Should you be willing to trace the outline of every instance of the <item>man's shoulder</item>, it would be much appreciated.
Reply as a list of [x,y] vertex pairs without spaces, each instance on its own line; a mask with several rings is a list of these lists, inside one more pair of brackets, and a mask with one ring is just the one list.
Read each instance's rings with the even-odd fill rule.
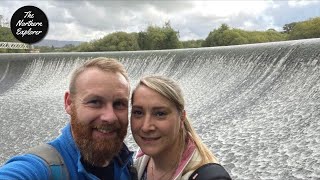
[[29,154],[21,154],[23,155],[18,155],[13,157],[7,161],[4,165],[0,167],[0,179],[47,179],[49,173],[45,163],[41,158],[36,156],[37,155]]
[[7,161],[4,165],[11,164],[11,163],[22,164],[28,164],[34,166],[44,167],[45,169],[45,162],[39,157],[33,154],[29,153],[25,153],[23,154],[14,156]]

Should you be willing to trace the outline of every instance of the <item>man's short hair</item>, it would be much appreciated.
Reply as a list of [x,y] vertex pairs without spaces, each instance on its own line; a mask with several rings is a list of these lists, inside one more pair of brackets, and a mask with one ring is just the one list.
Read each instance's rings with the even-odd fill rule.
[[127,72],[123,64],[118,61],[117,60],[112,58],[99,57],[97,58],[92,59],[88,61],[87,61],[79,67],[73,71],[70,82],[69,86],[69,90],[71,95],[75,95],[76,93],[76,89],[75,84],[78,77],[81,73],[88,69],[92,68],[96,68],[101,70],[107,72],[119,73],[123,75],[128,82],[129,84],[129,80]]

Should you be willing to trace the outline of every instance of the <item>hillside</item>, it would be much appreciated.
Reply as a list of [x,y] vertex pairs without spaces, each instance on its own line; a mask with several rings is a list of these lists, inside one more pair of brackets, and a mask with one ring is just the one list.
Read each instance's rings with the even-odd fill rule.
[[67,41],[51,40],[45,39],[43,40],[38,43],[32,44],[35,46],[42,46],[53,47],[51,46],[56,47],[62,47],[66,45],[70,45],[71,44],[75,46],[79,45],[79,44],[83,42],[81,41]]

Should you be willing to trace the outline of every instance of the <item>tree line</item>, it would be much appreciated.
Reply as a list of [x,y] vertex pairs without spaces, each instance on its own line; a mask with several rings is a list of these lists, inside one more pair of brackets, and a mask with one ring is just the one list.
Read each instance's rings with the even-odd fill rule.
[[[12,34],[11,30],[9,29],[11,28],[4,27],[0,27],[0,42],[19,42]],[[0,53],[12,53],[27,52],[26,50],[14,49],[1,49],[0,47]]]
[[[116,51],[126,51],[149,50],[174,49],[189,48],[211,47],[247,44],[269,42],[292,40],[314,38],[320,38],[320,17],[316,17],[305,21],[288,23],[283,26],[283,31],[278,32],[274,29],[269,29],[265,31],[248,31],[235,28],[232,28],[226,24],[223,24],[219,27],[211,31],[205,39],[182,41],[179,40],[179,31],[177,31],[171,27],[170,22],[166,22],[162,27],[158,26],[150,26],[144,31],[131,33],[123,32],[115,32],[107,35],[100,39],[88,42],[84,42],[77,46],[71,45],[67,45],[62,48],[46,47],[39,47],[41,52],[71,52],[69,51],[78,52]],[[0,41],[16,41],[10,31],[2,27],[0,30]]]

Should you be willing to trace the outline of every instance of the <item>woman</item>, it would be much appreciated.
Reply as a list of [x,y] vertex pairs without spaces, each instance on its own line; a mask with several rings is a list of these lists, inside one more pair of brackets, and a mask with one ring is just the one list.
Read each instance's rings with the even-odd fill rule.
[[[137,168],[139,180],[160,180],[197,179],[198,174],[193,171],[206,164],[211,163],[217,165],[217,160],[195,132],[186,116],[184,99],[180,88],[177,83],[170,79],[162,76],[147,76],[142,78],[133,92],[132,97],[131,128],[133,136],[140,149],[137,154],[137,158],[135,164]],[[230,178],[228,174],[221,165],[219,166],[228,178]],[[205,174],[216,170],[205,168],[210,171],[203,174]]]

